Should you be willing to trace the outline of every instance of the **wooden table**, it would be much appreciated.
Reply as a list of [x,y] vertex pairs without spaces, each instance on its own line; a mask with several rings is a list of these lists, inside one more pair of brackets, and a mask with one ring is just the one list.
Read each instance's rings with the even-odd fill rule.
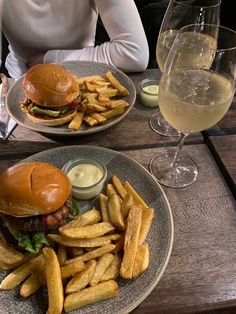
[[[235,125],[230,125],[231,121],[236,121],[235,102],[222,122],[216,127],[203,133],[192,135],[187,140],[184,150],[196,160],[199,168],[199,175],[196,182],[190,186],[182,189],[174,189],[163,187],[169,200],[172,210],[175,229],[173,250],[167,269],[157,286],[147,298],[133,313],[151,313],[155,314],[176,313],[206,313],[236,313],[236,208],[235,199],[232,193],[235,189],[236,162],[235,164],[236,140]],[[128,115],[117,125],[96,134],[82,137],[60,138],[50,138],[36,133],[20,126],[16,128],[8,141],[0,142],[0,169],[4,169],[22,159],[37,152],[57,146],[72,144],[87,144],[111,148],[124,153],[148,168],[150,159],[164,147],[176,145],[176,138],[168,138],[157,134],[149,127],[149,117],[156,110],[142,106],[138,95],[135,105]],[[146,77],[161,77],[157,69],[150,69],[142,73],[129,75],[136,86],[140,80]]]

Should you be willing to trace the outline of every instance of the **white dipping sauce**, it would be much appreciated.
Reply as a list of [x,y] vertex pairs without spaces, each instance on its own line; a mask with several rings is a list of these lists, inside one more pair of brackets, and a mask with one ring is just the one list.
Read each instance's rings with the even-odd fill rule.
[[157,85],[149,85],[142,87],[142,91],[140,93],[141,100],[144,105],[151,107],[157,107],[158,105],[158,96],[159,86]]
[[96,166],[92,164],[79,164],[71,169],[68,174],[68,176],[73,186],[82,187],[87,187],[91,186],[95,184],[102,178],[103,174],[101,170]]
[[98,195],[101,191],[103,187],[103,182],[100,183],[96,185],[103,177],[104,174],[102,170],[97,166],[93,164],[85,163],[83,164],[79,164],[74,167],[69,171],[67,175],[69,178],[71,182],[72,186],[72,193],[75,198],[80,199],[90,199]]

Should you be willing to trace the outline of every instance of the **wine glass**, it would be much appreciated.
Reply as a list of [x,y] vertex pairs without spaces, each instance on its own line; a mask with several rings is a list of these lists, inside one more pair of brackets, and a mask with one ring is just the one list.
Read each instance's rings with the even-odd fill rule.
[[231,104],[235,91],[236,65],[236,32],[232,30],[218,25],[206,24],[194,24],[183,27],[179,32],[173,44],[168,56],[163,74],[160,81],[159,90],[159,104],[161,112],[164,117],[170,125],[180,132],[181,136],[178,145],[177,150],[168,148],[153,158],[150,163],[150,171],[161,184],[168,186],[178,188],[190,185],[196,180],[198,172],[195,162],[181,151],[185,139],[190,133],[199,132],[211,127],[221,120],[228,110]]
[[[219,24],[220,14],[220,10],[221,0],[171,0],[168,6],[159,32],[156,49],[156,57],[159,68],[162,73],[163,71],[165,62],[172,44],[177,34],[179,29],[184,26],[190,24],[201,24],[205,23],[212,24]],[[149,122],[152,129],[156,132],[162,135],[167,136],[179,136],[178,132],[168,124],[161,114],[159,110],[151,116]]]

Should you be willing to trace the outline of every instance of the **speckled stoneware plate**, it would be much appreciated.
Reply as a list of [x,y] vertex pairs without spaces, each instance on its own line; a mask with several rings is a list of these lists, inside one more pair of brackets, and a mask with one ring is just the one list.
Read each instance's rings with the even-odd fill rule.
[[[116,174],[122,181],[128,180],[149,206],[154,208],[155,216],[147,240],[150,250],[150,264],[148,269],[139,277],[134,280],[127,281],[118,279],[119,293],[117,297],[90,305],[84,307],[76,311],[71,312],[76,314],[85,313],[107,314],[128,313],[140,304],[151,292],[155,287],[165,271],[171,253],[173,241],[173,234],[174,230],[171,210],[167,199],[162,189],[146,169],[133,160],[122,154],[108,149],[91,146],[79,145],[81,146],[69,146],[52,149],[38,153],[22,161],[37,161],[48,162],[53,164],[60,168],[71,159],[81,157],[81,159],[90,158],[96,159],[103,162],[107,168],[108,172],[107,181],[110,181],[112,174]],[[0,292],[0,314],[18,314],[22,313],[33,314],[45,313],[47,308],[47,296],[46,289],[42,289],[33,296],[26,300],[19,299],[19,289],[14,291]],[[83,212],[98,201],[94,201],[79,202]],[[0,273],[0,280],[4,277],[5,273]]]
[[59,64],[72,73],[78,76],[103,75],[110,70],[122,84],[127,88],[129,92],[129,96],[122,98],[125,100],[131,105],[125,109],[124,113],[116,117],[109,119],[108,121],[101,125],[90,127],[83,123],[79,129],[80,130],[74,130],[68,129],[67,125],[58,126],[52,127],[44,126],[39,124],[33,123],[21,109],[19,105],[20,102],[26,98],[21,88],[23,77],[16,81],[13,85],[9,90],[6,101],[7,109],[12,118],[18,123],[34,131],[46,134],[54,135],[67,136],[76,136],[89,134],[98,132],[110,127],[114,125],[123,119],[129,112],[132,108],[135,102],[136,96],[136,91],[134,85],[128,76],[121,71],[114,67],[101,63],[86,61],[67,61]]

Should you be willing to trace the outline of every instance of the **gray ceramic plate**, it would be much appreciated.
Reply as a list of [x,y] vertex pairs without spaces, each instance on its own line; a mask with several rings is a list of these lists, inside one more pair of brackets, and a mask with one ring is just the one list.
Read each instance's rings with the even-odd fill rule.
[[128,76],[118,69],[111,66],[105,64],[87,61],[67,61],[60,64],[61,65],[72,73],[78,76],[102,75],[110,70],[122,84],[127,88],[129,92],[129,96],[123,98],[131,105],[125,110],[125,112],[120,115],[109,120],[103,124],[98,126],[90,127],[83,124],[82,125],[79,130],[71,130],[67,128],[67,125],[51,127],[45,126],[39,124],[33,123],[21,109],[19,105],[20,101],[24,100],[25,97],[21,87],[22,83],[23,77],[16,81],[13,85],[9,90],[6,101],[7,109],[12,118],[18,123],[34,131],[42,133],[54,135],[69,136],[75,136],[89,134],[98,132],[110,127],[114,125],[123,119],[133,107],[136,97],[136,91],[134,85]]
[[[173,241],[173,223],[171,211],[168,201],[162,189],[145,168],[133,160],[120,153],[108,149],[82,145],[80,146],[69,146],[52,149],[36,154],[22,161],[38,161],[49,162],[61,168],[67,161],[76,157],[87,158],[93,158],[101,161],[106,165],[108,172],[107,180],[110,180],[112,174],[116,174],[122,181],[127,180],[132,184],[137,191],[144,199],[147,204],[155,209],[155,216],[147,239],[150,249],[150,266],[141,276],[132,281],[118,280],[119,288],[119,293],[117,297],[112,299],[93,304],[73,312],[77,314],[82,313],[94,313],[98,314],[119,313],[128,313],[140,304],[151,292],[157,284],[164,272],[168,262],[171,253]],[[4,292],[0,292],[0,313],[9,314],[21,313],[28,314],[45,313],[47,308],[47,295],[45,290],[41,290],[35,295],[26,300],[20,300],[18,296],[20,291],[15,289],[14,291]],[[84,201],[80,203],[83,212],[92,205],[92,201],[88,202]],[[4,273],[0,273],[1,279]]]

